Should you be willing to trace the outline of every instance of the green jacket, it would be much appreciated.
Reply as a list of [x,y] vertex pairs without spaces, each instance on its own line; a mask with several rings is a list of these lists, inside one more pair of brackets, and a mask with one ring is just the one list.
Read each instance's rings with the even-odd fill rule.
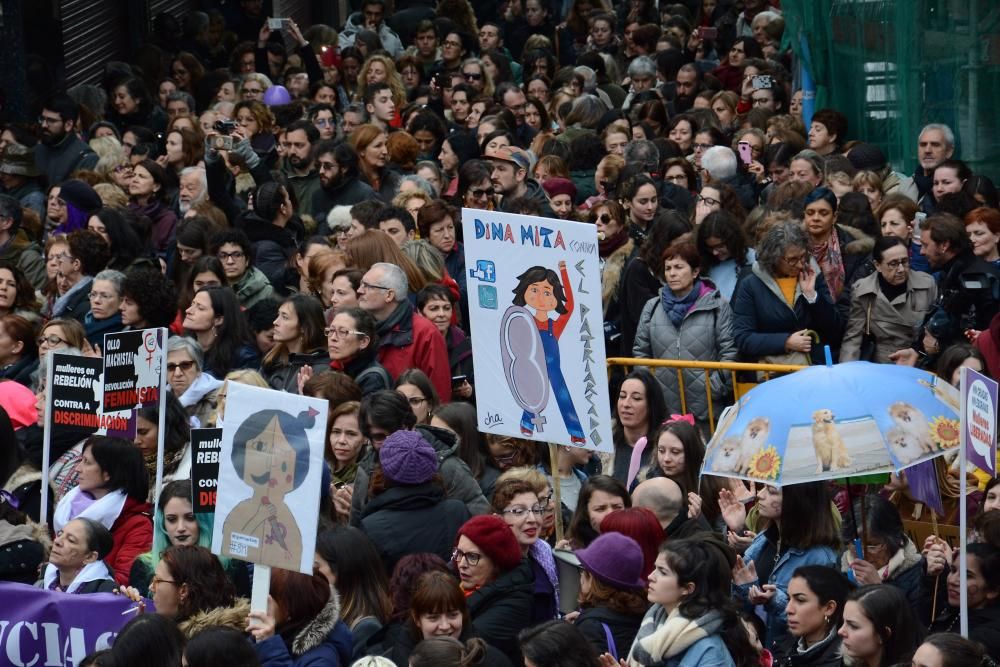
[[251,265],[242,277],[233,287],[242,308],[248,309],[257,303],[273,295],[274,290],[264,273]]
[[0,259],[14,263],[27,277],[36,291],[43,291],[47,283],[46,263],[41,250],[37,244],[31,241],[23,229],[19,229],[12,239],[4,246],[0,247]]

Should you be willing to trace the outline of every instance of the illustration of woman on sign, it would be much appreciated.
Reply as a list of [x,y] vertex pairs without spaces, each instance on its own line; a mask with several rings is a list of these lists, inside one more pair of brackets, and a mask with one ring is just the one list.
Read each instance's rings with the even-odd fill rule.
[[[534,322],[537,327],[543,349],[548,380],[573,444],[584,445],[586,439],[561,369],[561,361],[558,341],[571,318],[574,307],[573,295],[566,263],[560,260],[559,267],[561,277],[551,270],[541,266],[533,266],[517,277],[519,282],[513,293],[515,306],[528,307],[534,310]],[[520,424],[521,432],[528,436],[533,433],[537,415],[525,409]],[[548,315],[553,311],[559,315],[554,322]]]
[[223,527],[223,555],[298,571],[302,554],[302,536],[295,517],[285,501],[285,496],[300,486],[306,480],[310,464],[310,447],[306,431],[314,426],[317,412],[311,408],[295,416],[280,410],[264,410],[251,414],[239,427],[234,437],[231,460],[237,473],[253,492],[251,497],[237,504],[225,519]]

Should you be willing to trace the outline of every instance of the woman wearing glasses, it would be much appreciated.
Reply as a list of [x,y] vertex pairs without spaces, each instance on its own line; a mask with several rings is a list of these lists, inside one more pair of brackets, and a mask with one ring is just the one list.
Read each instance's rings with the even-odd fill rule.
[[493,210],[495,206],[493,185],[491,179],[491,169],[485,161],[477,159],[462,163],[458,170],[458,184],[454,200],[455,206],[485,210]]
[[253,245],[245,232],[237,229],[231,229],[214,236],[212,244],[214,253],[222,264],[228,284],[236,295],[242,308],[248,309],[257,303],[272,296],[274,290],[266,275],[253,264],[255,257]]
[[86,339],[86,333],[79,321],[72,319],[55,318],[48,321],[42,329],[36,341],[40,359],[44,359],[50,350],[63,350],[69,348],[74,348],[82,351],[89,350],[89,344]]
[[429,424],[434,412],[440,404],[440,399],[430,380],[424,372],[414,367],[401,373],[396,382],[395,389],[406,397],[415,416],[418,424]]
[[[767,231],[757,248],[757,259],[752,268],[752,273],[744,277],[737,286],[732,300],[733,334],[742,360],[794,364],[825,363],[822,344],[839,345],[841,332],[841,318],[827,288],[825,279],[819,265],[809,255],[809,240],[801,225],[795,222],[782,222]],[[821,344],[814,344],[813,332],[817,335]]]
[[523,558],[522,549],[514,533],[504,520],[494,515],[480,515],[472,518],[461,527],[452,556],[452,563],[459,575],[461,587],[465,594],[476,635],[503,652],[516,664],[521,664],[517,640],[518,632],[531,625],[534,596],[534,576],[530,562]]
[[909,252],[905,241],[895,236],[883,236],[875,241],[872,253],[876,272],[857,281],[852,288],[851,310],[839,357],[841,362],[862,359],[863,339],[870,333],[876,340],[870,358],[866,352],[866,360],[878,363],[890,363],[889,355],[895,351],[909,347],[917,330],[937,298],[937,288],[934,279],[924,272],[912,270],[909,263]]
[[95,277],[89,293],[91,309],[84,317],[84,323],[87,341],[92,345],[103,345],[105,333],[114,333],[120,331],[124,328],[120,311],[125,275],[118,271],[107,269],[98,273]]
[[387,571],[392,571],[400,558],[411,553],[434,553],[447,561],[451,553],[454,536],[469,517],[469,513],[464,503],[457,499],[448,497],[438,470],[438,457],[434,448],[419,431],[399,430],[388,436],[380,449],[377,463],[370,482],[369,492],[372,496],[362,512],[360,526],[373,542]]
[[546,510],[540,501],[535,488],[529,481],[517,479],[504,479],[496,484],[491,504],[493,514],[501,518],[509,527],[520,547],[522,556],[530,562],[534,575],[534,586],[531,625],[554,619],[558,612],[558,581],[556,567],[551,546],[541,538],[543,520]]
[[388,373],[377,360],[378,339],[375,320],[369,312],[357,307],[340,309],[334,316],[326,330],[328,351],[330,358],[330,366],[333,370],[343,372],[353,379],[361,389],[362,395],[367,395],[373,392],[392,388],[392,380]]

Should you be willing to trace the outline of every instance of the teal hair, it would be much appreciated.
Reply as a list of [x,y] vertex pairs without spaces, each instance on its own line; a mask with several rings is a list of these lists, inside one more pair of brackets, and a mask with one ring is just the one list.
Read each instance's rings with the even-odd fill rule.
[[[137,557],[149,569],[150,577],[154,573],[164,551],[172,545],[165,530],[163,510],[158,507],[154,513],[153,524],[153,540],[151,550]],[[214,528],[214,513],[196,513],[195,517],[199,530],[199,536],[196,545],[210,550]],[[228,572],[230,565],[230,558],[217,555],[216,557],[224,569]],[[151,594],[148,590],[139,592],[144,595]]]

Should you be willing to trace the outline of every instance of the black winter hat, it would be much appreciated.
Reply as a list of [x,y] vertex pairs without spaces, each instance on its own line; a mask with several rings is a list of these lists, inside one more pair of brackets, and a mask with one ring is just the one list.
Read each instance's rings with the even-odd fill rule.
[[877,146],[865,143],[860,143],[851,148],[848,154],[848,158],[853,166],[858,170],[878,171],[885,167],[887,163],[885,155]]
[[59,198],[65,202],[86,213],[91,214],[95,213],[103,207],[103,203],[100,197],[92,187],[83,181],[75,179],[71,179],[63,182],[60,186]]

